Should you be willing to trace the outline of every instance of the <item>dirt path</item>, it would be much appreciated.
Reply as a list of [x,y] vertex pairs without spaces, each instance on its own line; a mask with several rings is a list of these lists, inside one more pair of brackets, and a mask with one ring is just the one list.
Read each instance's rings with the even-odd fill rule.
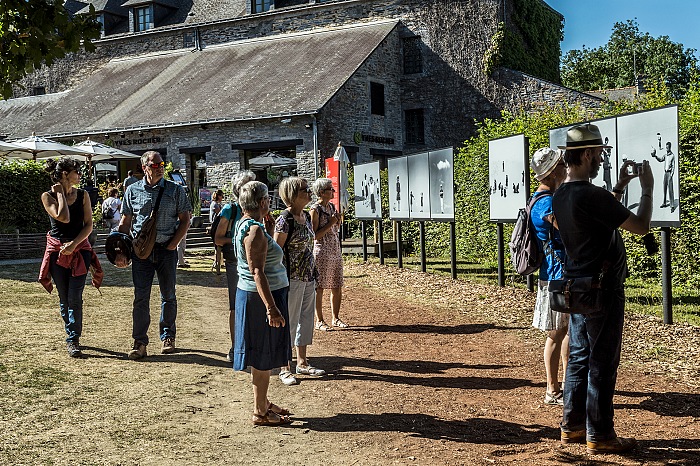
[[[314,364],[330,372],[324,379],[303,378],[300,385],[285,388],[275,377],[271,382],[270,399],[293,410],[295,422],[288,428],[254,428],[249,423],[252,401],[249,376],[231,371],[224,358],[228,345],[225,279],[207,274],[208,259],[199,259],[195,268],[179,274],[178,353],[160,356],[156,342],[149,345],[149,358],[139,363],[123,358],[129,344],[131,291],[128,273],[111,270],[102,297],[93,290],[86,292],[85,344],[89,358],[75,362],[64,355],[60,325],[56,318],[54,296],[47,296],[29,277],[15,282],[6,279],[32,269],[20,266],[0,271],[0,462],[4,464],[337,464],[700,464],[700,398],[688,383],[673,380],[628,360],[622,364],[615,403],[618,432],[638,437],[641,446],[631,457],[599,456],[592,463],[581,445],[563,446],[557,441],[560,410],[542,405],[544,370],[541,363],[541,336],[526,325],[528,294],[464,283],[446,290],[451,282],[414,272],[348,264],[343,316],[353,329],[316,334],[309,353]],[[156,340],[157,302],[153,300],[151,338]]]

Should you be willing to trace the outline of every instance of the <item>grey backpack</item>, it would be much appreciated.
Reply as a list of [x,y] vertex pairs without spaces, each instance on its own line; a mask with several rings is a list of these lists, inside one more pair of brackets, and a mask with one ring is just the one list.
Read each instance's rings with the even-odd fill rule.
[[517,219],[511,237],[509,244],[511,256],[511,260],[516,271],[522,275],[529,275],[539,269],[544,257],[544,253],[539,247],[535,229],[531,221],[530,216],[531,209],[537,201],[547,196],[552,196],[552,192],[544,191],[532,196],[524,208],[519,209]]

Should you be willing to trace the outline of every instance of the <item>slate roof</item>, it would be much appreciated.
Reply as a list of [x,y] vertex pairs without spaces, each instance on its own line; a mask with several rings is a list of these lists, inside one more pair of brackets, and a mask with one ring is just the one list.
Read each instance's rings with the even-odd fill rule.
[[121,4],[124,0],[94,0],[87,2],[88,4],[82,9],[77,14],[82,14],[89,13],[89,7],[91,3],[97,13],[101,13],[105,12],[114,14],[116,15],[128,17],[128,8],[122,8]]
[[273,36],[208,47],[201,51],[180,51],[111,61],[70,90],[62,93],[0,101],[0,132],[16,137],[24,136],[34,131],[42,135],[74,135],[93,134],[118,129],[163,127],[207,122],[243,120],[318,112],[397,25],[398,21],[381,21],[328,30]]

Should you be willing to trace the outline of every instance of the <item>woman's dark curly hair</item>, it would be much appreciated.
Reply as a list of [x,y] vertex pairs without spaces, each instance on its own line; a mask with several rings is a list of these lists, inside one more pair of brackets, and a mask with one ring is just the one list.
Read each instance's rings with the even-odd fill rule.
[[56,183],[62,179],[62,174],[64,171],[68,173],[75,170],[80,174],[81,164],[78,160],[68,157],[63,157],[59,159],[47,159],[45,166],[45,170],[50,176],[53,182]]

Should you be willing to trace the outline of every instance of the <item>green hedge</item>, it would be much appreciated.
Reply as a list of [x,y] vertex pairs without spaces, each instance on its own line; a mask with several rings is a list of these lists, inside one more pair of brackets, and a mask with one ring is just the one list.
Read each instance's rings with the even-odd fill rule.
[[50,178],[43,168],[43,164],[32,161],[6,161],[0,163],[0,233],[14,233],[17,229],[22,233],[47,232],[49,228],[49,222],[41,201],[41,194],[49,189],[51,185]]

